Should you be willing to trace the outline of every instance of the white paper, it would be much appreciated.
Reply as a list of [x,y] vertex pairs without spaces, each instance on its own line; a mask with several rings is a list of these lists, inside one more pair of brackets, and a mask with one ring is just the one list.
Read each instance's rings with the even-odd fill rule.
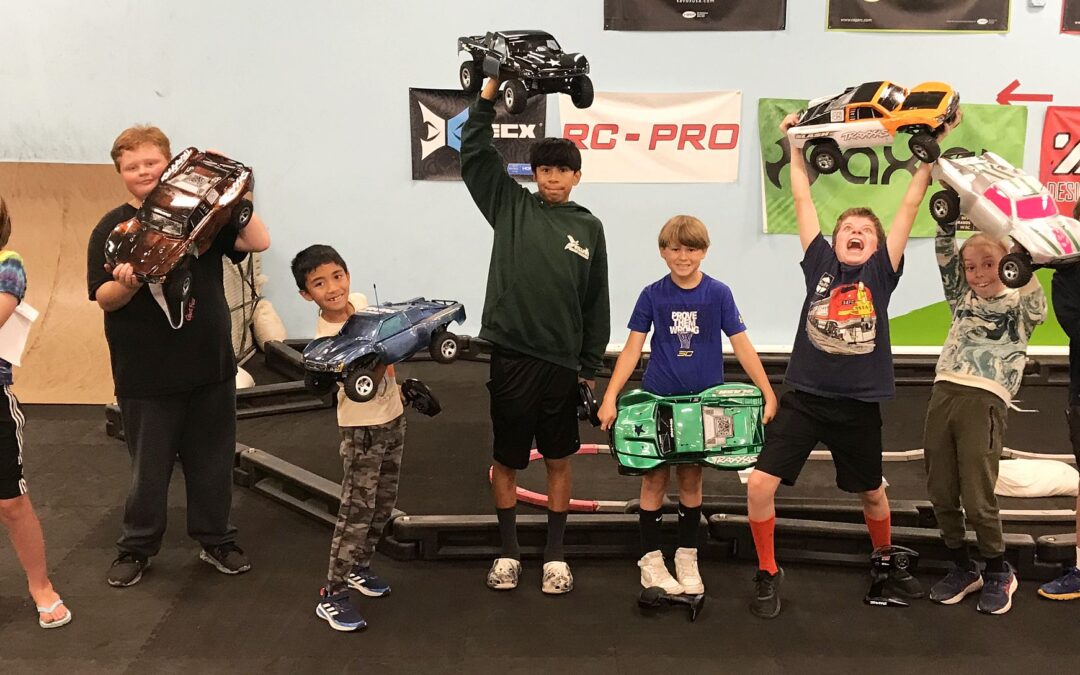
[[23,301],[18,305],[13,313],[0,329],[0,358],[16,366],[21,366],[21,358],[26,345],[27,339],[32,325],[39,315],[38,311]]

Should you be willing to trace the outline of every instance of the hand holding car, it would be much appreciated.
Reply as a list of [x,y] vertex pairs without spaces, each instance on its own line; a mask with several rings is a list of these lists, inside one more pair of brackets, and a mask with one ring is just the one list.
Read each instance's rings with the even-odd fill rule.
[[127,289],[136,290],[144,286],[143,282],[139,281],[135,274],[133,266],[129,263],[122,263],[115,266],[107,264],[104,266],[106,270],[111,273],[115,281],[119,283]]
[[601,423],[600,429],[607,432],[613,425],[617,416],[617,410],[615,402],[605,397],[605,398],[599,409],[598,414]]
[[764,407],[762,415],[762,424],[768,424],[775,416],[778,405],[775,395],[770,396],[766,393],[765,398]]
[[786,115],[780,124],[780,129],[785,135],[790,128],[798,123],[800,116],[800,112],[793,112]]

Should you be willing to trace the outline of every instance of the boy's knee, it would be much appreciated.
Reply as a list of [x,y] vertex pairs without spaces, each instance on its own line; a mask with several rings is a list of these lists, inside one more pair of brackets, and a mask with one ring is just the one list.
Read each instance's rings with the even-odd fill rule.
[[21,496],[9,499],[0,499],[0,521],[7,525],[14,522],[25,515],[30,509],[30,503],[26,494]]
[[546,470],[549,475],[556,476],[560,476],[569,475],[570,471],[570,462],[569,458],[565,458],[561,459],[545,459]]
[[775,493],[779,481],[775,478],[763,473],[759,471],[754,471],[750,473],[747,482],[747,487],[748,497],[752,499],[762,499],[771,498]]
[[882,503],[886,500],[886,494],[884,484],[876,489],[860,493],[860,497],[864,504],[869,505],[878,505]]

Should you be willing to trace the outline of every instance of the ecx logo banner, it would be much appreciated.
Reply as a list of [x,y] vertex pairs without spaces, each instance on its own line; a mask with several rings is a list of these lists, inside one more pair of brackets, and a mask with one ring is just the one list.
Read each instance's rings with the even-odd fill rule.
[[[474,102],[476,95],[457,90],[409,88],[410,130],[413,180],[460,180],[460,154],[462,128],[468,118],[470,105]],[[495,104],[496,116],[493,125],[494,145],[502,156],[510,175],[530,180],[532,174],[529,159],[530,146],[537,140],[545,137],[546,97],[538,96],[529,100],[525,111],[517,115],[508,114],[500,100]]]

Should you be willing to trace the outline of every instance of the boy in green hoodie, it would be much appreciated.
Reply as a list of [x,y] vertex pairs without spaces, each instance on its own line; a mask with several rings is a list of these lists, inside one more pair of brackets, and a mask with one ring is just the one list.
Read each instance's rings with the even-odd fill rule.
[[602,223],[586,209],[568,199],[581,178],[581,157],[578,148],[566,139],[548,138],[533,145],[530,160],[539,191],[532,193],[509,176],[493,143],[494,100],[500,90],[498,79],[487,80],[462,130],[461,173],[473,199],[493,229],[494,236],[480,336],[494,344],[489,387],[494,436],[492,485],[502,544],[502,555],[494,561],[486,579],[489,587],[500,591],[516,588],[522,568],[516,530],[516,472],[527,467],[534,437],[547,469],[548,528],[541,589],[548,594],[568,593],[574,581],[563,555],[563,540],[571,486],[570,458],[580,447],[576,414],[577,385],[580,380],[592,388],[610,335],[606,248]]

